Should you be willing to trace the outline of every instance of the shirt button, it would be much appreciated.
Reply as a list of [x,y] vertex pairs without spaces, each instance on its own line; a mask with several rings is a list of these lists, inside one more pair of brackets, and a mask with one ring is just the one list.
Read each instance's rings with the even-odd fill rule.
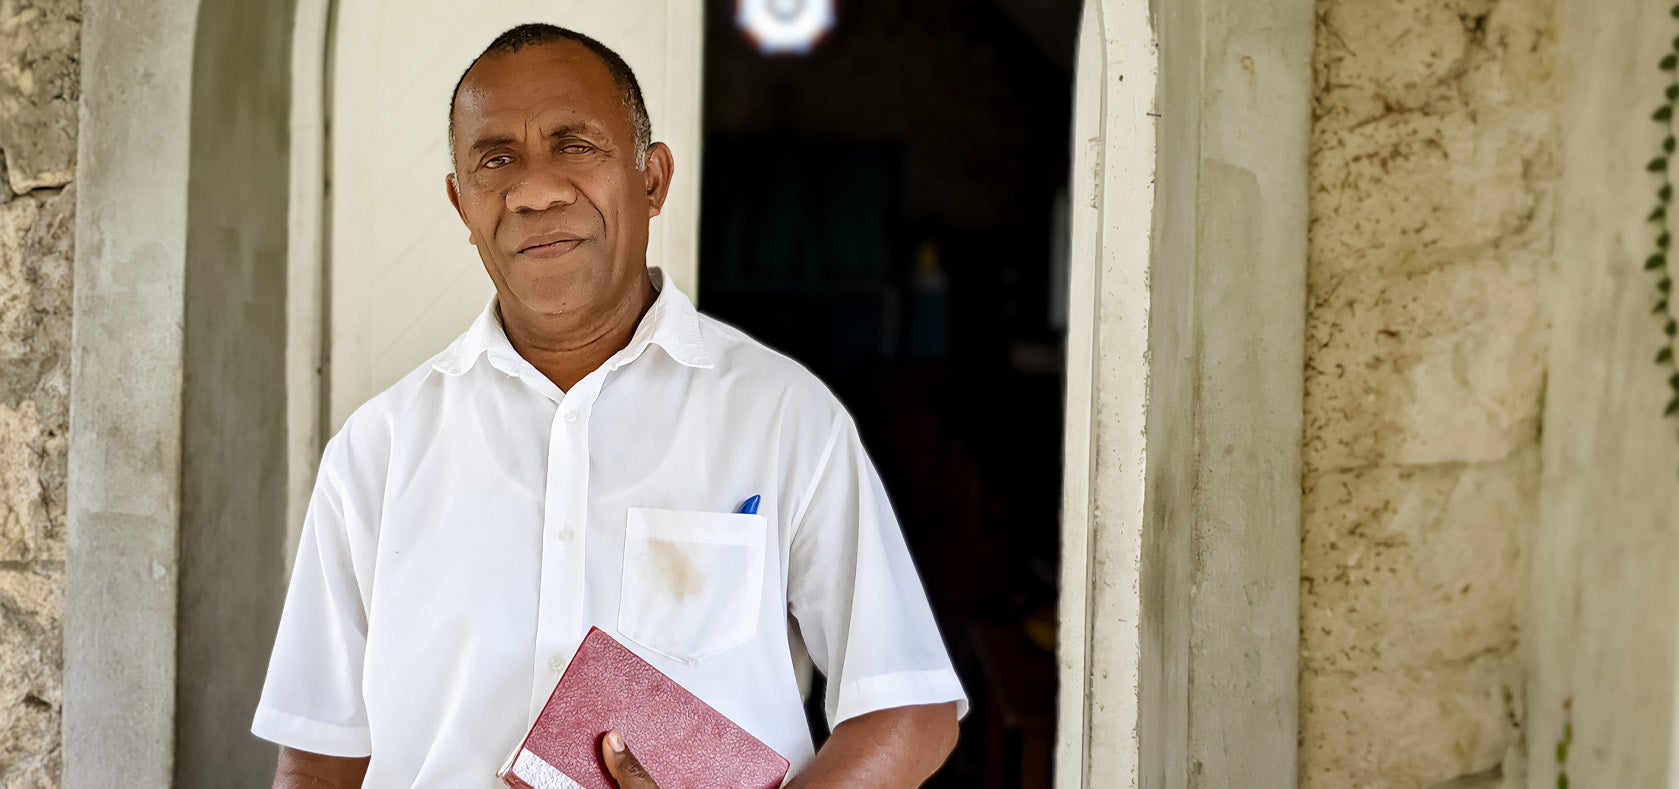
[[556,673],[560,673],[564,671],[568,665],[568,661],[565,657],[555,656],[550,662],[550,668]]
[[557,538],[560,542],[569,543],[574,538],[574,531],[570,528],[563,528],[557,533]]
[[567,410],[564,415],[565,422],[571,423],[576,422],[578,417],[576,412],[571,410]]

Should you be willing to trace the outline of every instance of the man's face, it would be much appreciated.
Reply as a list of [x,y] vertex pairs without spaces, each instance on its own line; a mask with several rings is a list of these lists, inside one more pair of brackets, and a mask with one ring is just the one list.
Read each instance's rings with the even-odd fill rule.
[[505,313],[516,310],[525,318],[566,315],[570,320],[610,314],[644,288],[649,220],[660,212],[668,187],[671,165],[669,149],[657,144],[648,152],[646,168],[638,168],[631,120],[623,95],[603,62],[582,45],[564,41],[527,47],[517,52],[488,54],[470,70],[461,86],[453,119],[455,173],[447,182],[449,194],[497,289]]

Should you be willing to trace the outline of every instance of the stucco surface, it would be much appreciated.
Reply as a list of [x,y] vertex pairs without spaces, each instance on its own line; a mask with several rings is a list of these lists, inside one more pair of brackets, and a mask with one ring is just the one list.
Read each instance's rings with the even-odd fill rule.
[[0,0],[0,195],[0,787],[58,786],[61,771],[62,643],[71,282],[75,195],[72,187],[78,90],[79,2]]
[[[1652,314],[1659,276],[1642,269],[1658,229],[1647,220],[1661,179],[1644,171],[1668,131],[1650,120],[1673,76],[1656,68],[1679,32],[1668,2],[1629,3],[1612,14],[1592,0],[1558,2],[1560,131],[1565,172],[1558,191],[1549,375],[1546,393],[1541,514],[1533,555],[1531,636],[1522,645],[1529,656],[1528,708],[1530,786],[1554,786],[1564,770],[1575,787],[1673,786],[1675,690],[1679,684],[1679,445],[1676,421],[1661,414],[1673,392],[1665,380],[1673,372],[1651,362],[1663,343],[1665,318]],[[1573,733],[1565,764],[1559,765],[1555,753],[1567,729]]]
[[1521,782],[1524,665],[1519,653],[1540,470],[1538,451],[1548,332],[1545,293],[1557,172],[1552,4],[1543,0],[1319,0],[1312,144],[1302,527],[1301,782],[1302,786],[1427,786],[1460,778],[1471,785]]

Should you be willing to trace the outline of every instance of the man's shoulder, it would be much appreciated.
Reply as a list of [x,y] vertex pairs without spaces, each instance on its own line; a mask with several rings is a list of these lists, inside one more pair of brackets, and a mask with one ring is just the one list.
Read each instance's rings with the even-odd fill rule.
[[435,366],[449,351],[444,351],[433,356],[392,384],[365,401],[353,410],[335,434],[332,442],[347,445],[341,448],[365,459],[368,452],[378,453],[382,449],[388,449],[394,436],[411,417],[444,374]]
[[731,391],[751,396],[790,397],[821,410],[843,413],[843,408],[826,384],[801,363],[731,325],[701,312],[699,319],[702,334],[721,374],[729,380]]

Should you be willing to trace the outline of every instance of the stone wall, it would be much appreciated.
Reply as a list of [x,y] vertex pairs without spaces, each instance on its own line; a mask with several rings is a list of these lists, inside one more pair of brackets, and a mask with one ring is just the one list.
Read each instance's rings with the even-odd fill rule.
[[1542,289],[1549,264],[1557,165],[1554,25],[1549,0],[1319,0],[1312,144],[1302,543],[1300,775],[1302,786],[1325,787],[1523,784],[1524,668],[1520,649],[1540,476],[1539,442],[1548,326]]
[[0,541],[0,787],[57,786],[60,773],[61,654],[65,538],[65,480],[68,410],[71,276],[75,201],[73,185],[79,81],[80,0],[0,0],[0,345]]

